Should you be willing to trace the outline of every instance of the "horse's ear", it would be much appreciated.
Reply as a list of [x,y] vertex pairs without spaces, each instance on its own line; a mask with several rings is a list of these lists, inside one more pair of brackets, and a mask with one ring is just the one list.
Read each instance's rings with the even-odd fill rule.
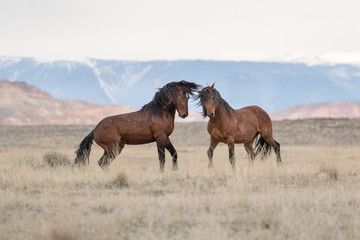
[[210,88],[210,91],[213,92],[215,83],[214,82]]

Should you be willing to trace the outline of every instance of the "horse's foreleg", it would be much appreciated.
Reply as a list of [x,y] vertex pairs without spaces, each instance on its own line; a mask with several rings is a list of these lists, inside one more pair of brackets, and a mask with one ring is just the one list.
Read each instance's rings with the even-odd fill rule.
[[168,144],[167,142],[166,148],[170,153],[172,157],[173,167],[172,165],[172,170],[176,170],[175,171],[178,169],[177,158],[178,157],[176,149],[175,149],[170,140],[169,138],[168,140]]
[[208,166],[210,169],[213,165],[213,161],[212,161],[214,149],[215,149],[218,143],[219,142],[215,139],[211,137],[210,138],[210,146],[207,152],[208,157],[209,161]]
[[158,154],[160,165],[160,171],[163,172],[164,172],[165,158],[165,152],[166,140],[161,138],[160,138],[156,140],[157,146]]
[[235,145],[234,140],[230,139],[227,142],[228,147],[229,151],[229,160],[231,164],[233,169],[235,169],[235,154],[234,147]]

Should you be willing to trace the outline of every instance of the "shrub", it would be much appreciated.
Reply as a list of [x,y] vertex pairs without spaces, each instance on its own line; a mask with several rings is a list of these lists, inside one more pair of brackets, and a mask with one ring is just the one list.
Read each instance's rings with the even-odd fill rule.
[[108,185],[109,188],[120,188],[129,187],[128,178],[125,172],[119,172],[115,177]]
[[71,161],[66,155],[56,152],[55,152],[51,151],[53,152],[48,152],[43,155],[43,160],[45,165],[52,167],[64,167],[71,166]]

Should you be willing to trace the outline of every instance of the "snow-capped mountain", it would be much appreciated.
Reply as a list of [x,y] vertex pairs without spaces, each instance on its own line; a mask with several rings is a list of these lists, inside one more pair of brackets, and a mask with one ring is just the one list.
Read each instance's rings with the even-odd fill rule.
[[[0,57],[0,79],[5,78],[11,81],[24,81],[35,86],[49,93],[56,98],[66,98],[90,101],[99,104],[114,103],[124,105],[129,105],[137,109],[151,100],[156,90],[171,81],[187,80],[196,82],[205,86],[215,82],[215,86],[232,107],[238,108],[248,105],[259,105],[269,112],[276,111],[295,104],[303,104],[336,100],[356,101],[360,99],[360,68],[357,64],[335,64],[321,58],[315,59],[311,58],[314,64],[304,64],[308,59],[296,54],[284,61],[248,62],[192,60],[166,61],[124,61],[112,60],[82,59],[74,61],[62,60],[54,60],[48,61],[43,59],[27,58]],[[191,106],[192,110],[200,111],[193,102]],[[352,59],[356,63],[356,53]],[[336,58],[329,55],[327,59]]]

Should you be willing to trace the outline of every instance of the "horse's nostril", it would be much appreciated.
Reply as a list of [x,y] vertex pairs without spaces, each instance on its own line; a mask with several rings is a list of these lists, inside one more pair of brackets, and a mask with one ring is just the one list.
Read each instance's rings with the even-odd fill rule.
[[188,115],[185,114],[184,113],[182,117],[184,118]]

